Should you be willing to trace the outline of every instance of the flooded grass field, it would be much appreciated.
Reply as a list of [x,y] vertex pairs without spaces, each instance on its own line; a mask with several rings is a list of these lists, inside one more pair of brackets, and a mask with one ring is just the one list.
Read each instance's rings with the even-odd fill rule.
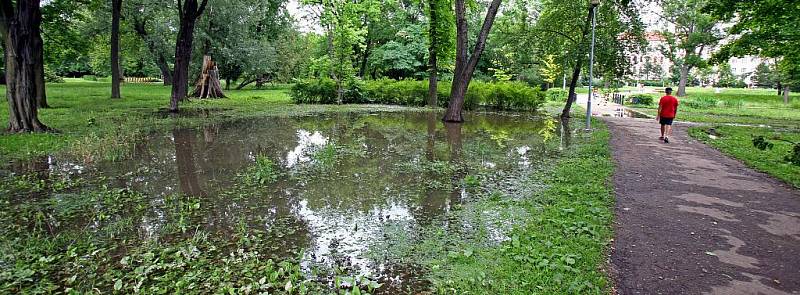
[[[512,239],[508,232],[532,217],[528,211],[514,207],[513,202],[543,188],[533,175],[549,165],[570,142],[570,131],[551,118],[524,114],[471,114],[465,124],[442,124],[441,114],[430,112],[385,112],[377,113],[344,113],[298,117],[274,117],[153,134],[139,142],[124,161],[94,162],[67,156],[47,156],[34,161],[18,162],[4,168],[1,188],[0,292],[61,292],[78,291],[167,293],[205,290],[246,293],[273,292],[297,293],[366,292],[377,294],[417,293],[432,289],[431,277],[441,259],[472,256],[472,247],[490,247]],[[486,199],[501,206],[485,207]]]

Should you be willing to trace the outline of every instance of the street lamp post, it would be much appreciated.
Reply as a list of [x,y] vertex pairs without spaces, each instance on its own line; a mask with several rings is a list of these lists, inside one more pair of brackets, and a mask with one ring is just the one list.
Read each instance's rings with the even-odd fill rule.
[[593,90],[593,62],[594,58],[595,36],[596,14],[596,7],[600,4],[600,0],[591,0],[592,20],[592,34],[590,54],[589,73],[589,92],[587,102],[586,125],[586,129],[589,130],[591,129],[591,113]]

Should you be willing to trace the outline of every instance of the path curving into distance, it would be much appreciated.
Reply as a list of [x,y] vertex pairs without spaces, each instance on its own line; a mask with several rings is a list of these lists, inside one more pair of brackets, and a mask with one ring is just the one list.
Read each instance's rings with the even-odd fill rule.
[[688,136],[685,124],[677,123],[669,145],[658,141],[658,124],[652,119],[612,118],[606,116],[605,120],[611,131],[611,142],[616,168],[613,180],[616,192],[615,235],[611,257],[612,271],[618,294],[800,294],[800,191],[763,173],[757,172]]

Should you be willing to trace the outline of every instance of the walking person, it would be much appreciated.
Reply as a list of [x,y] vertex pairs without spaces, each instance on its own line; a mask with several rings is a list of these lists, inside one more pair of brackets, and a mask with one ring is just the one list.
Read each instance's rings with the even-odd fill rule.
[[672,88],[669,87],[665,89],[666,95],[660,98],[659,105],[657,116],[656,119],[659,123],[661,127],[661,136],[658,138],[666,143],[669,143],[669,138],[672,134],[672,125],[673,121],[676,116],[678,105],[679,103],[677,98],[671,95],[672,93]]

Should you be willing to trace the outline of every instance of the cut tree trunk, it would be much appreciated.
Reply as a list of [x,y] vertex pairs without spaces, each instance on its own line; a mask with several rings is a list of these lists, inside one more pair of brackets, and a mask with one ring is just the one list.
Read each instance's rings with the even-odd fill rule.
[[179,102],[187,100],[188,80],[188,70],[191,60],[193,37],[195,24],[197,19],[203,12],[207,4],[208,0],[203,0],[202,4],[198,4],[197,0],[178,0],[178,7],[180,22],[176,43],[175,62],[172,90],[170,102],[170,112],[178,112],[178,106]]
[[112,74],[111,99],[117,99],[121,98],[120,87],[121,80],[122,78],[120,64],[120,43],[119,28],[120,24],[122,0],[112,0],[112,15],[111,38],[111,70]]
[[468,47],[467,40],[467,28],[465,0],[456,0],[455,8],[456,12],[456,27],[457,31],[456,54],[456,67],[454,73],[453,85],[451,89],[451,98],[445,115],[443,120],[447,122],[463,122],[463,108],[465,96],[474,71],[480,57],[485,47],[489,31],[490,31],[502,0],[492,0],[479,33],[471,56],[467,56]]
[[36,77],[37,69],[42,67],[41,63],[42,59],[38,58],[37,48],[41,48],[41,38],[40,31],[41,17],[40,4],[38,0],[22,0],[16,1],[16,8],[10,0],[3,0],[0,4],[0,32],[4,40],[5,48],[4,52],[7,88],[6,94],[9,105],[9,132],[34,132],[49,131],[48,127],[40,122],[38,118],[38,110]]
[[216,64],[209,55],[204,55],[203,62],[202,71],[196,85],[191,97],[204,98],[224,98],[225,96],[222,89],[218,73],[218,68]]
[[689,65],[688,65],[684,63],[681,67],[680,73],[679,88],[678,86],[677,96],[682,97],[686,96],[686,90],[685,90],[687,83],[688,78],[688,74],[690,69]]

